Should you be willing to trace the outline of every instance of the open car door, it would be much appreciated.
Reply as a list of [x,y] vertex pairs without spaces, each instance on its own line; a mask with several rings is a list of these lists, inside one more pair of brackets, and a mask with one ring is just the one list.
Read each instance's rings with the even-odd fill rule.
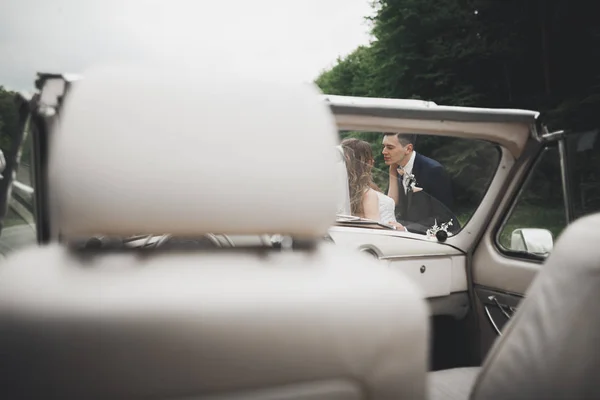
[[47,128],[54,123],[58,107],[71,82],[76,81],[79,77],[72,75],[67,75],[40,73],[35,82],[36,91],[32,94],[26,92],[12,93],[14,108],[8,117],[17,121],[9,131],[4,131],[0,141],[4,145],[3,154],[6,161],[0,184],[0,255],[4,257],[12,251],[35,243],[47,243],[50,237],[50,226],[46,184],[46,173],[49,136]]
[[37,140],[33,137],[29,106],[30,99],[26,94],[10,93],[10,103],[12,107],[2,109],[3,113],[2,119],[9,121],[8,129],[5,125],[0,142],[3,146],[2,150],[2,170],[0,180],[0,255],[3,259],[12,251],[36,243],[38,238],[36,219],[35,181],[36,153],[33,145]]
[[581,217],[600,211],[600,150],[599,129],[582,132],[561,132],[542,134],[537,140],[531,139],[526,154],[515,167],[506,185],[505,196],[499,201],[497,210],[483,236],[473,252],[471,275],[481,341],[480,345],[481,357],[485,356],[493,343],[503,330],[524,297],[529,286],[540,269],[544,268],[544,261],[552,251],[552,244],[568,224]]

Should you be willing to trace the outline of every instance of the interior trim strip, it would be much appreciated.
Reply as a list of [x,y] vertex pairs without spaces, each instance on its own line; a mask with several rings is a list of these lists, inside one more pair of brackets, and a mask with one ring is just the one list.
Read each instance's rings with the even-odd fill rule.
[[484,306],[485,311],[489,321],[496,332],[499,336],[503,336],[501,332],[494,321],[490,313],[488,306]]
[[464,254],[439,253],[431,254],[422,253],[424,254],[418,254],[398,255],[386,256],[380,257],[380,260],[391,260],[402,259],[412,258],[435,257],[445,257],[464,256]]

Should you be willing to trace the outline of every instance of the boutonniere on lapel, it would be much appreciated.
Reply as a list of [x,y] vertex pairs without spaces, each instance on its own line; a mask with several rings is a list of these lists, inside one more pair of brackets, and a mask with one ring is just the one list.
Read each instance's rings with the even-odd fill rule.
[[422,188],[416,186],[417,184],[416,178],[415,177],[412,173],[408,175],[407,180],[408,185],[407,190],[414,193],[422,190]]

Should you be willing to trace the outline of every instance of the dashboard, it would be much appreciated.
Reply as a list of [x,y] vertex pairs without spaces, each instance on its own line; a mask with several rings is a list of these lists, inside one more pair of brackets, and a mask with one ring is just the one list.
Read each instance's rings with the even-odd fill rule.
[[[342,227],[334,226],[322,240],[353,251],[358,250],[367,256],[374,258],[387,267],[403,273],[421,289],[423,296],[429,302],[431,315],[446,315],[461,319],[466,315],[469,305],[467,290],[466,257],[460,250],[435,240],[426,240],[422,235],[414,236],[399,236],[397,232],[393,232],[377,229]],[[236,235],[208,234],[195,238],[185,238],[168,235],[142,235],[125,239],[98,237],[88,239],[75,245],[90,249],[113,247],[118,248],[128,247],[136,249],[155,248],[163,250],[190,250],[223,248],[228,249],[267,249],[271,251],[291,251],[309,246],[315,246],[314,242],[306,243],[281,235]]]

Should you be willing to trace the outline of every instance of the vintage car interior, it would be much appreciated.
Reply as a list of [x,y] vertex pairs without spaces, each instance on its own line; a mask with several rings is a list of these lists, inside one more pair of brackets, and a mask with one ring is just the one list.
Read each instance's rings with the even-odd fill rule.
[[[321,240],[336,217],[335,161],[330,150],[336,139],[335,121],[312,87],[301,84],[284,84],[220,74],[209,76],[182,74],[170,81],[161,80],[164,69],[117,68],[92,70],[63,97],[48,141],[47,172],[35,177],[46,181],[43,215],[46,244],[11,253],[0,268],[0,353],[3,359],[0,383],[3,398],[74,398],[347,399],[412,399],[425,397],[427,360],[427,310],[418,287],[407,277],[384,267],[368,257]],[[82,245],[90,236],[130,237],[139,232],[168,232],[175,237],[193,237],[216,232],[238,235],[279,233],[298,239],[294,249],[253,246],[220,249],[95,247]],[[285,155],[270,148],[284,130],[293,135],[299,152]],[[178,156],[159,170],[152,166],[165,153]],[[233,120],[226,115],[244,104],[243,117]],[[303,154],[310,149],[314,162],[307,167]],[[224,147],[237,163],[222,159]],[[213,171],[218,164],[223,179],[216,180]],[[247,165],[241,180],[238,165]],[[266,192],[273,207],[264,207]],[[288,120],[303,121],[290,128]],[[285,169],[268,167],[285,164]]]
[[[546,131],[537,112],[441,106],[431,102],[318,95],[303,86],[274,84],[222,75],[167,74],[158,70],[119,67],[87,71],[82,77],[39,74],[36,94],[21,96],[23,130],[3,173],[5,222],[13,218],[28,222],[4,227],[0,240],[4,260],[0,277],[0,346],[11,369],[3,371],[0,387],[13,398],[30,398],[49,393],[62,398],[359,399],[466,399],[599,398],[600,388],[594,380],[600,357],[595,349],[600,323],[591,309],[598,282],[598,258],[592,242],[599,217],[574,213],[569,183],[571,158],[591,136]],[[455,235],[427,235],[398,231],[372,221],[349,217],[347,178],[338,143],[342,131],[403,132],[485,142],[497,149],[498,157],[476,207]],[[564,218],[559,236],[540,226],[516,226],[513,218],[523,196],[539,176],[540,164],[556,166],[542,176],[558,195]],[[295,151],[277,152],[274,144],[290,138]]]

